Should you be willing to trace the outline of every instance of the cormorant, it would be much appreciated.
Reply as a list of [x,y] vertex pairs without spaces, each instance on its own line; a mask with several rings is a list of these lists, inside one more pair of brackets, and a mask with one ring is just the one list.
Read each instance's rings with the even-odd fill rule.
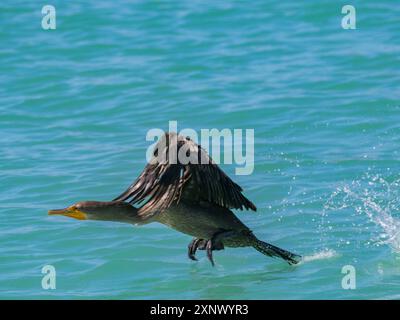
[[79,202],[65,209],[55,210],[50,210],[48,214],[59,214],[82,220],[100,220],[124,222],[139,225],[154,222],[159,222],[181,232],[195,237],[188,247],[188,255],[190,259],[197,260],[195,256],[196,250],[206,250],[210,262],[214,265],[212,251],[224,249],[224,247],[245,247],[250,246],[267,256],[282,258],[290,264],[297,264],[302,257],[262,241],[258,239],[247,226],[242,223],[230,209],[244,209],[257,211],[255,205],[243,195],[241,187],[234,182],[213,162],[204,149],[189,138],[172,133],[166,133],[155,146],[151,160],[137,179],[129,186],[127,190],[110,202],[90,201]]

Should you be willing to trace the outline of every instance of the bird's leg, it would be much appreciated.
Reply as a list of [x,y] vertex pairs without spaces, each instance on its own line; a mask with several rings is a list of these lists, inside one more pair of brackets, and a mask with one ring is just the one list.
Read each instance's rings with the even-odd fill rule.
[[188,257],[192,260],[197,261],[197,259],[195,256],[195,254],[198,248],[200,249],[204,249],[205,248],[207,243],[206,241],[202,239],[194,238],[190,243],[188,246]]
[[197,261],[197,258],[195,257],[195,253],[197,249],[197,244],[200,239],[196,239],[196,238],[189,243],[188,248],[188,257],[192,260]]
[[223,250],[224,246],[222,240],[231,236],[236,233],[233,231],[228,231],[224,230],[214,234],[210,240],[208,240],[206,246],[207,256],[213,267],[215,264],[213,258],[212,251],[215,250]]

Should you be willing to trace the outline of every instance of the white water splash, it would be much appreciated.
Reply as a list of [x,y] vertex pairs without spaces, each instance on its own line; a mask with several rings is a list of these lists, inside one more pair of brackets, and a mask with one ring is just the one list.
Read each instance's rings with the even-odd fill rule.
[[339,256],[338,255],[336,251],[331,249],[327,249],[325,250],[324,250],[314,254],[306,256],[303,256],[303,257],[300,263],[310,262],[312,261],[329,259],[335,257]]
[[[374,175],[366,174],[359,180],[354,181],[350,184],[339,187],[332,195],[324,207],[324,211],[335,210],[335,211],[349,208],[354,209],[356,214],[361,215],[366,215],[369,221],[373,223],[378,228],[379,232],[377,239],[370,239],[378,246],[384,244],[388,245],[396,252],[400,252],[400,218],[394,216],[400,212],[400,179],[385,179],[379,175]],[[364,227],[369,230],[368,227]]]

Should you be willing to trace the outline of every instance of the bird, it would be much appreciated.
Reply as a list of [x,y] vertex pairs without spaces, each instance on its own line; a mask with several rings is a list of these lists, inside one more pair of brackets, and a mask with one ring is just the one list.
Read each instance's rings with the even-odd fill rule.
[[205,250],[208,258],[214,267],[213,251],[222,250],[226,247],[252,247],[266,256],[281,258],[291,265],[299,263],[303,257],[258,239],[250,228],[245,225],[234,213],[232,209],[257,211],[256,206],[242,194],[242,188],[228,177],[203,148],[189,137],[185,137],[174,132],[167,132],[159,139],[152,152],[152,157],[138,178],[123,192],[111,201],[84,201],[78,202],[64,209],[49,210],[48,215],[62,215],[80,220],[101,220],[128,223],[135,225],[144,225],[149,223],[158,222],[180,232],[194,237],[188,246],[188,257],[192,260],[197,260],[196,255],[197,250]]

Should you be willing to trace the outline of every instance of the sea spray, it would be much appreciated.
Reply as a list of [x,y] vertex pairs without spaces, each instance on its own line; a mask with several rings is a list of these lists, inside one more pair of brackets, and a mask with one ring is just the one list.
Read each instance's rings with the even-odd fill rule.
[[313,254],[304,256],[301,262],[302,263],[320,260],[323,260],[333,258],[339,256],[339,255],[335,250],[329,249],[325,249],[321,251]]
[[384,177],[380,174],[373,174],[367,173],[357,180],[353,180],[351,183],[342,185],[335,190],[329,198],[324,207],[322,221],[324,232],[330,228],[328,216],[333,212],[337,213],[349,209],[356,215],[367,218],[367,220],[361,220],[362,222],[355,225],[359,232],[370,232],[370,241],[366,244],[371,244],[378,246],[385,244],[390,246],[394,252],[400,252],[400,218],[398,213],[400,209],[400,178]]

